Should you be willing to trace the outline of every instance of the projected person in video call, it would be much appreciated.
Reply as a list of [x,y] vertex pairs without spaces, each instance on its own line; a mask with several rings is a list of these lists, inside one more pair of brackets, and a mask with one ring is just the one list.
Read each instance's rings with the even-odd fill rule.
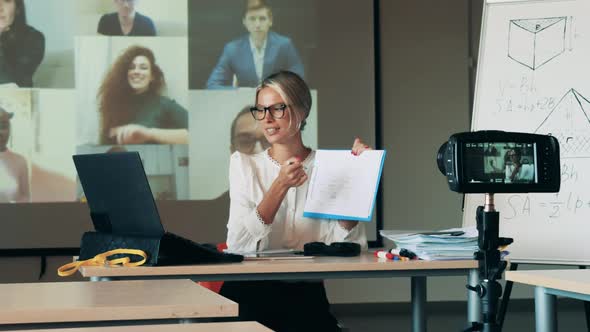
[[489,163],[495,173],[504,173],[505,175],[504,183],[531,183],[534,179],[534,165],[528,163],[528,160],[523,160],[521,149],[517,148],[508,148],[504,155],[504,161],[505,165],[504,169],[498,168],[493,160],[489,160]]
[[[312,100],[309,86],[294,72],[282,71],[267,77],[256,90],[256,106],[251,109],[252,117],[256,119],[270,145],[268,149],[256,154],[250,155],[237,151],[230,157],[230,210],[227,239],[228,249],[233,252],[254,252],[258,250],[285,249],[302,250],[305,243],[317,241],[328,243],[345,241],[359,243],[363,248],[367,247],[365,228],[356,221],[316,220],[302,217],[308,185],[308,174],[313,166],[315,152],[303,144],[302,135],[311,107]],[[240,281],[224,283],[220,294],[239,303],[240,307],[240,319],[257,321],[276,331],[339,331],[336,321],[329,311],[329,306],[323,282]],[[356,138],[351,153],[358,155],[370,148]]]
[[497,149],[494,145],[491,144],[487,146],[484,152],[484,155],[487,156],[498,156],[499,154],[498,150]]
[[231,140],[230,149],[231,153],[238,151],[245,154],[255,154],[263,151],[270,146],[261,128],[252,116],[251,111],[252,105],[248,105],[238,112],[231,125]]
[[521,149],[517,148],[507,150],[506,155],[505,182],[512,182],[516,183],[521,182],[530,183],[534,178],[534,165],[528,164],[523,163]]
[[97,32],[100,34],[108,36],[156,36],[156,29],[152,19],[137,12],[135,8],[139,0],[112,0],[117,8],[117,12],[106,14],[102,16],[99,22]]
[[212,89],[232,87],[255,87],[261,82],[262,78],[281,70],[288,70],[294,72],[303,77],[304,73],[303,64],[293,44],[290,39],[270,30],[273,24],[272,9],[262,0],[247,0],[242,22],[249,33],[226,44],[220,57],[207,82],[207,88]]
[[10,121],[13,116],[13,114],[0,107],[0,203],[17,202],[30,202],[31,199],[30,194],[28,169],[26,159],[21,155],[11,151],[7,147],[8,141],[10,137],[11,125]]
[[12,83],[22,87],[33,87],[33,76],[43,59],[45,50],[45,39],[43,34],[27,24],[24,0],[0,0],[0,84],[7,84]]
[[[237,113],[231,124],[230,133],[230,153],[232,154],[237,151],[244,154],[254,154],[262,152],[270,146],[261,128],[252,116],[251,111],[252,105],[247,105]],[[225,191],[216,199],[222,201],[225,206],[229,206],[229,192]]]
[[161,94],[166,85],[163,72],[156,62],[155,56],[150,49],[139,46],[131,46],[120,56],[116,60],[109,71],[100,87],[98,95],[101,127],[99,140],[101,144],[188,144],[188,111],[173,100]]

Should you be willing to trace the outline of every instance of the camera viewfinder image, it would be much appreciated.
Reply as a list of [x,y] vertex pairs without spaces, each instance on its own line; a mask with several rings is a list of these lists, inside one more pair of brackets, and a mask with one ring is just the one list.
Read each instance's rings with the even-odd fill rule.
[[516,183],[527,184],[538,183],[536,171],[536,145],[532,143],[496,142],[492,143],[470,143],[466,144],[465,155],[466,164],[464,165],[468,181],[472,183]]

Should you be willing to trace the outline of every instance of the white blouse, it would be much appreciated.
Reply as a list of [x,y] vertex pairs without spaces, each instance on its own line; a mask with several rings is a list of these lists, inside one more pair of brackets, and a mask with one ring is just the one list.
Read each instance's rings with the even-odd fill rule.
[[[230,209],[227,240],[228,250],[234,252],[252,252],[258,250],[281,249],[293,249],[302,250],[305,243],[318,241],[328,244],[335,242],[355,242],[360,244],[363,249],[367,249],[367,242],[364,225],[360,223],[349,231],[339,225],[338,220],[304,218],[303,213],[309,181],[298,187],[289,189],[275,216],[272,224],[264,224],[257,214],[256,209],[273,182],[278,177],[281,165],[269,156],[268,149],[257,154],[249,155],[238,152],[233,153],[230,160]],[[312,172],[315,150],[302,162],[308,174]]]

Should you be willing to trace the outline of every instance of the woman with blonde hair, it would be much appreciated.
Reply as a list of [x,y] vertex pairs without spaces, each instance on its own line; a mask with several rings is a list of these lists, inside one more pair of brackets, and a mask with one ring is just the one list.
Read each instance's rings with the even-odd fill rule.
[[[298,74],[288,71],[282,71],[265,78],[256,91],[255,106],[251,108],[252,115],[262,130],[270,148],[255,154],[248,154],[237,151],[232,154],[230,161],[230,213],[228,222],[227,246],[231,252],[252,252],[264,250],[283,249],[302,250],[305,244],[311,242],[356,242],[363,248],[368,247],[364,226],[355,221],[303,218],[303,210],[309,183],[308,178],[314,165],[315,151],[303,144],[302,132],[311,109],[312,100],[309,87]],[[240,319],[257,321],[276,331],[340,331],[337,321],[331,314],[323,282],[319,280],[290,282],[276,281],[230,281],[223,284],[220,294],[240,304]],[[357,155],[370,148],[357,138],[354,142],[351,153]]]
[[140,46],[131,46],[119,56],[107,74],[98,92],[100,119],[100,136],[99,140],[101,144],[188,144],[188,111],[173,100],[163,95],[166,86],[164,74],[156,62],[155,56],[150,49]]

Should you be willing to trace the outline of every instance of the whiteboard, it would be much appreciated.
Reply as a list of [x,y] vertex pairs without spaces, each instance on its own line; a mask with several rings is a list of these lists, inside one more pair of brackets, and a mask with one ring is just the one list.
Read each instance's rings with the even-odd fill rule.
[[[590,258],[590,0],[498,1],[487,0],[484,8],[475,93],[472,130],[499,130],[549,134],[559,138],[561,154],[561,192],[551,194],[495,194],[496,207],[500,214],[500,236],[515,238],[509,249],[511,260],[521,262],[589,265]],[[463,225],[474,225],[476,206],[485,204],[483,195],[466,195],[463,221]]]

